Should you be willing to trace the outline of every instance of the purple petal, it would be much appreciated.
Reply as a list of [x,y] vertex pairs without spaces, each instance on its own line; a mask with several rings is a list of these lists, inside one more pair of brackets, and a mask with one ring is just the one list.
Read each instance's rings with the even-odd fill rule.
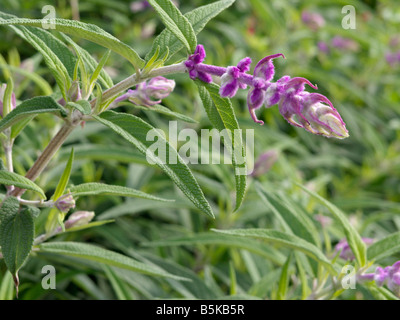
[[238,63],[237,67],[240,71],[244,73],[250,70],[250,66],[252,61],[251,58],[247,57],[243,59]]
[[285,58],[283,54],[279,53],[279,54],[270,55],[260,60],[256,66],[254,70],[254,76],[257,77],[263,78],[264,80],[268,81],[272,80],[273,77],[275,72],[274,70],[274,66],[271,60],[280,56],[284,57]]

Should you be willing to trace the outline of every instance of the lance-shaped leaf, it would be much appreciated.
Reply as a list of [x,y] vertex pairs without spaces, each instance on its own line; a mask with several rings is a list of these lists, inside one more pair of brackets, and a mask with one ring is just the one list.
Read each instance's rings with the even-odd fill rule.
[[220,131],[225,130],[230,133],[230,141],[225,141],[224,143],[225,147],[229,147],[232,154],[232,162],[235,170],[236,192],[236,202],[235,211],[239,208],[244,198],[247,183],[246,179],[247,171],[245,150],[242,139],[241,131],[232,105],[229,99],[220,97],[219,92],[219,85],[205,83],[201,81],[195,81],[199,89],[200,96],[209,119],[213,126]]
[[[106,111],[98,116],[94,116],[95,119],[107,126],[131,143],[141,152],[145,154],[147,159],[158,165],[175,183],[189,199],[193,202],[196,207],[210,216],[214,217],[210,206],[198,184],[192,173],[178,153],[165,139],[156,129],[146,122],[139,118],[132,115],[119,113],[112,111]],[[163,151],[161,156],[156,156],[154,151],[151,148],[155,141],[147,137],[149,133],[154,133],[158,138],[158,145],[166,146]]]
[[367,250],[367,255],[369,260],[379,260],[397,253],[400,252],[400,232],[395,232],[397,233],[391,234],[386,237],[379,240],[371,245]]
[[86,183],[71,187],[70,190],[74,197],[84,196],[99,195],[99,194],[106,195],[112,195],[128,197],[134,197],[162,201],[174,201],[168,199],[160,198],[135,189],[122,186],[114,185],[110,185],[99,183]]
[[15,284],[18,290],[19,281],[18,276],[18,272],[28,257],[33,244],[34,232],[34,223],[30,210],[24,209],[20,211],[18,198],[10,197],[4,201],[0,210],[0,215],[1,219],[0,226],[0,245],[6,266],[13,276]]
[[296,184],[300,187],[310,195],[315,198],[327,208],[341,225],[343,228],[348,243],[356,259],[360,266],[364,266],[366,264],[367,260],[366,246],[358,232],[356,231],[342,211],[330,202],[325,199],[314,192],[308,189],[300,184]]
[[0,184],[8,185],[12,185],[22,189],[26,189],[34,191],[38,193],[41,197],[41,198],[46,199],[46,197],[44,191],[32,181],[16,173],[7,171],[5,170],[0,170]]
[[[219,14],[224,10],[233,4],[235,0],[221,0],[213,3],[202,6],[193,10],[189,12],[184,15],[188,20],[191,24],[196,35],[201,31],[210,20]],[[163,57],[169,49],[168,56],[170,58],[185,46],[182,43],[170,30],[166,28],[160,34],[155,40],[151,49],[144,60],[149,61],[153,57],[159,46],[159,56]]]
[[21,122],[26,118],[31,118],[42,113],[52,113],[61,116],[66,116],[66,112],[61,105],[56,102],[52,97],[46,96],[42,96],[29,99],[24,101],[20,104],[5,117],[0,120],[0,133],[9,127]]
[[178,280],[185,280],[187,279],[169,273],[162,269],[148,264],[142,263],[124,255],[89,244],[74,242],[51,242],[49,243],[44,243],[39,246],[40,251],[45,252],[75,257],[101,263],[106,265],[113,266],[149,275],[172,278]]
[[194,52],[197,44],[196,34],[195,33],[192,26],[186,17],[184,17],[177,7],[169,0],[149,0],[150,5],[153,7],[160,17],[164,24],[176,37],[186,48],[190,53]]
[[[117,53],[128,60],[136,69],[143,68],[144,62],[136,52],[132,48],[102,29],[95,25],[84,23],[79,21],[56,18],[51,21],[55,26],[57,31],[69,34],[91,41],[109,49]],[[0,25],[17,25],[30,26],[42,28],[43,26],[43,19],[11,18],[9,19],[4,19],[0,20]]]
[[333,274],[337,273],[334,267],[321,250],[311,243],[306,241],[303,239],[294,235],[279,231],[270,229],[241,229],[223,230],[219,230],[213,229],[213,231],[234,236],[248,237],[253,238],[259,238],[274,244],[300,251],[307,255],[316,261],[322,264],[327,270]]

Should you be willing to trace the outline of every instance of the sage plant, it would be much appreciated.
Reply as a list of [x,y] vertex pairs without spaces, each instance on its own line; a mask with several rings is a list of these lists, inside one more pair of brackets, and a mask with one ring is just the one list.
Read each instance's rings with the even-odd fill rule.
[[[0,88],[0,129],[4,155],[0,170],[0,183],[5,186],[0,211],[0,238],[1,254],[18,291],[19,271],[29,259],[40,259],[40,254],[59,255],[77,258],[107,266],[103,269],[106,275],[112,277],[114,272],[107,267],[116,267],[148,275],[183,281],[189,280],[178,271],[167,271],[161,266],[156,266],[148,259],[125,255],[89,243],[66,241],[68,233],[97,226],[112,221],[96,221],[96,213],[85,207],[79,199],[85,197],[114,196],[140,198],[160,202],[167,207],[174,199],[166,198],[124,185],[114,185],[80,179],[73,180],[75,151],[71,148],[59,173],[57,185],[47,185],[41,178],[54,163],[58,153],[71,135],[90,121],[103,126],[140,153],[151,158],[172,181],[188,200],[192,210],[204,213],[209,220],[217,217],[219,228],[212,231],[219,241],[228,243],[240,237],[262,239],[295,251],[296,264],[305,266],[294,279],[303,286],[303,298],[318,299],[334,296],[341,290],[340,281],[343,277],[338,267],[349,261],[356,271],[358,281],[372,284],[377,291],[384,286],[399,295],[399,262],[383,269],[379,266],[373,277],[365,272],[375,261],[367,259],[365,243],[348,220],[338,209],[310,190],[301,186],[312,197],[325,204],[344,231],[346,237],[333,250],[321,248],[318,231],[304,208],[298,216],[292,211],[301,204],[290,206],[292,200],[267,191],[257,180],[270,172],[271,167],[279,164],[281,152],[272,148],[259,157],[250,181],[264,203],[279,217],[282,229],[230,229],[229,215],[240,210],[248,188],[246,176],[237,173],[236,169],[246,169],[246,164],[240,163],[232,154],[232,165],[235,171],[231,176],[235,191],[235,205],[225,212],[215,204],[211,205],[192,170],[181,157],[173,144],[163,137],[159,138],[168,146],[168,155],[178,157],[178,163],[162,163],[160,155],[150,151],[151,142],[146,139],[146,134],[154,128],[149,120],[119,109],[120,105],[132,104],[150,112],[158,112],[183,119],[188,118],[160,105],[173,96],[178,85],[171,76],[182,73],[190,85],[196,85],[207,116],[214,129],[231,131],[240,130],[237,112],[231,102],[241,90],[247,90],[248,117],[258,126],[265,124],[261,117],[276,105],[282,118],[291,125],[304,129],[310,134],[339,139],[349,138],[349,133],[341,116],[329,98],[317,92],[317,85],[303,77],[291,74],[275,79],[274,61],[285,58],[284,53],[267,52],[253,67],[251,57],[245,57],[232,66],[207,64],[206,48],[197,42],[197,35],[208,21],[233,4],[235,0],[221,0],[200,7],[184,16],[170,0],[135,1],[130,8],[137,13],[151,5],[167,28],[156,37],[146,56],[142,57],[131,47],[97,26],[78,21],[57,18],[52,21],[58,36],[43,26],[43,20],[22,18],[0,12],[0,25],[9,27],[41,54],[49,72],[53,75],[56,88],[48,94],[24,100],[16,99],[13,76],[6,76]],[[22,132],[44,114],[53,115],[57,130],[29,168],[13,163],[15,142]],[[132,74],[115,84],[105,70],[111,51],[132,64]],[[98,61],[67,35],[83,38],[106,48],[104,55]],[[272,261],[282,267],[282,277],[286,276],[293,257],[284,258],[279,252],[261,247],[255,251],[267,256],[277,255]],[[325,25],[321,16],[303,14],[303,21],[315,30]],[[231,149],[238,148],[244,157],[246,148],[241,137],[235,136],[230,139]],[[182,52],[185,58],[173,60],[177,52]],[[338,48],[349,47],[348,43],[338,43],[334,44]],[[370,250],[376,250],[379,241],[371,245]],[[254,239],[250,239],[250,247],[255,246]],[[233,268],[230,279],[234,279]],[[309,288],[308,280],[314,284]]]

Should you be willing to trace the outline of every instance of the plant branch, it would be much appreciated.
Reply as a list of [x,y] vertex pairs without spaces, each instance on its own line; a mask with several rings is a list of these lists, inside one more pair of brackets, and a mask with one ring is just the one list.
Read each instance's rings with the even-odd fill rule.
[[[117,84],[102,93],[102,101],[108,100],[114,97],[120,93],[139,83],[151,78],[158,76],[169,75],[167,74],[183,73],[187,71],[186,67],[183,62],[171,65],[158,68],[152,70],[147,73],[140,74],[138,77],[136,73],[123,80]],[[97,100],[96,98],[90,101],[92,108],[95,106]]]

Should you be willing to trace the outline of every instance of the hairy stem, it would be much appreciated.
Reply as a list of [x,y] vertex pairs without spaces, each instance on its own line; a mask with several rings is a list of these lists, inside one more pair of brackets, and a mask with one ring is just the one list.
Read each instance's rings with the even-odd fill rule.
[[[186,67],[183,62],[181,63],[175,64],[154,69],[147,73],[138,76],[136,73],[123,80],[117,84],[102,93],[102,101],[108,100],[114,97],[120,93],[141,82],[153,77],[160,76],[177,73],[182,73],[186,72]],[[90,101],[92,108],[95,106],[97,98]]]
[[[30,168],[25,177],[33,181],[37,178],[46,167],[53,156],[58,150],[75,127],[72,123],[65,123],[60,129],[47,146],[31,168]],[[15,188],[11,193],[12,196],[20,197],[24,193],[25,189]]]
[[[50,142],[31,168],[30,168],[25,177],[33,181],[42,173],[54,155],[62,145],[74,128],[80,123],[84,116],[75,112],[72,116],[72,120],[64,124]],[[116,96],[116,95],[145,80],[153,77],[177,73],[182,73],[186,72],[186,68],[183,62],[176,64],[162,67],[154,69],[147,73],[137,75],[136,73],[132,75],[105,91],[102,95],[102,101],[105,101]],[[20,197],[25,191],[24,189],[16,188],[9,193],[12,196]],[[90,102],[93,108],[96,103],[96,99],[94,99]]]

